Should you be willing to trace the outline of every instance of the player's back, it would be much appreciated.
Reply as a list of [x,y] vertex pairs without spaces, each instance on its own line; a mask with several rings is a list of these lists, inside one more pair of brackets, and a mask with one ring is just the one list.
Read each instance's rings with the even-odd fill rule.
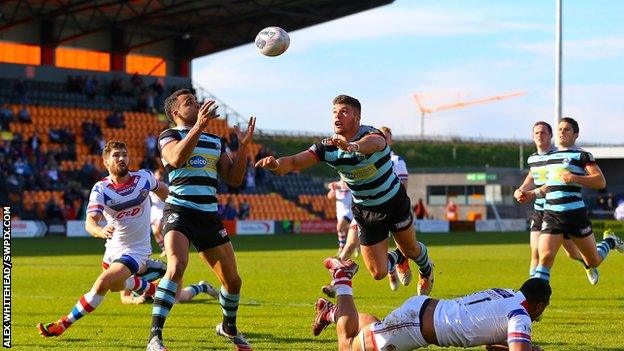
[[524,306],[525,298],[522,293],[507,289],[492,288],[452,300],[440,300],[434,314],[434,322],[437,339],[440,346],[461,346],[465,347],[504,342],[517,333],[523,338],[530,338],[531,321]]

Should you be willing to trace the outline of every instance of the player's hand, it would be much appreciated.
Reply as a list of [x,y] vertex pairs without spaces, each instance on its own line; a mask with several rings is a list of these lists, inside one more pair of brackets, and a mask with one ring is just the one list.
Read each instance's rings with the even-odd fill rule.
[[516,189],[513,195],[515,199],[519,202],[521,202],[521,198],[525,197],[524,196],[522,191],[518,189]]
[[517,200],[520,203],[525,203],[529,201],[531,201],[535,199],[535,194],[532,192],[534,191],[521,191],[522,194],[519,199],[518,197]]
[[140,305],[138,304],[143,304],[147,301],[146,300],[145,296],[141,295],[142,296],[134,297],[132,299],[132,303],[135,304]]
[[196,123],[200,128],[205,129],[208,125],[209,121],[218,117],[217,110],[218,106],[215,100],[207,100],[200,108],[198,114]]
[[332,145],[336,146],[341,149],[347,151],[352,152],[356,151],[353,146],[354,143],[350,143],[343,139],[338,137],[339,136],[334,135],[332,138],[328,139],[328,142]]
[[334,191],[340,189],[340,184],[339,186],[338,182],[332,182],[328,184],[328,189]]
[[104,227],[103,227],[101,231],[102,236],[107,239],[109,239],[113,237],[113,234],[115,229],[112,225],[108,225]]
[[567,172],[562,172],[560,176],[561,176],[561,180],[566,183],[574,183],[575,181],[575,175],[571,173],[566,171]]
[[234,125],[233,127],[237,135],[239,142],[240,145],[245,146],[249,144],[251,142],[255,128],[256,118],[257,117],[251,116],[248,122],[247,129],[245,132],[242,132],[238,126]]
[[268,156],[256,162],[255,167],[259,167],[271,170],[272,171],[276,170],[279,166],[279,162],[273,157],[275,156]]

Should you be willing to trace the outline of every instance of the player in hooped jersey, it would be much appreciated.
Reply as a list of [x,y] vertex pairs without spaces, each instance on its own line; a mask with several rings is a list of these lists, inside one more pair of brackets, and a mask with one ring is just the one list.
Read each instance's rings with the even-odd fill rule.
[[532,345],[532,322],[538,319],[548,305],[551,293],[551,289],[547,281],[535,278],[528,279],[517,291],[510,289],[494,288],[481,291],[462,297],[450,300],[439,300],[424,296],[417,296],[410,298],[380,321],[372,315],[358,312],[354,301],[351,281],[358,268],[357,264],[350,260],[344,261],[331,257],[324,261],[325,266],[329,271],[338,296],[336,304],[322,298],[316,302],[316,314],[312,331],[315,336],[332,323],[336,324],[339,351],[409,351],[430,345],[468,347],[483,345],[489,350],[528,351],[536,351],[543,350],[538,346]]
[[[537,151],[528,158],[527,162],[530,168],[530,172],[527,175],[523,183],[514,193],[515,198],[520,198],[523,191],[531,190],[537,187],[543,186],[546,182],[546,178],[549,154],[558,150],[551,142],[552,136],[552,127],[547,123],[543,121],[537,121],[533,127],[533,138]],[[545,199],[541,198],[534,201],[534,211],[531,218],[530,233],[531,262],[530,267],[529,276],[533,276],[539,261],[538,242],[542,225],[542,221],[544,209]],[[563,241],[563,246],[567,256],[574,260],[579,261],[583,266],[587,275],[589,282],[593,285],[597,284],[599,276],[597,268],[587,266],[584,261],[580,252],[572,240],[567,239]]]
[[518,201],[531,201],[537,198],[545,198],[541,232],[538,245],[539,261],[533,276],[546,280],[550,280],[550,271],[554,263],[555,257],[564,239],[570,238],[579,249],[586,265],[590,267],[597,267],[604,261],[611,250],[615,249],[624,254],[624,241],[610,231],[605,231],[601,242],[597,244],[593,232],[581,194],[582,187],[588,187],[594,189],[602,189],[607,185],[601,170],[590,153],[576,146],[575,142],[579,135],[579,127],[577,121],[569,117],[560,118],[557,130],[558,149],[548,154],[546,162],[546,181],[544,185],[531,191],[523,191]]
[[[135,275],[145,270],[145,264],[151,252],[150,229],[150,201],[148,195],[151,190],[162,199],[166,198],[168,191],[167,185],[155,179],[151,171],[143,170],[132,172],[128,170],[129,160],[127,148],[123,142],[108,141],[103,149],[103,161],[110,175],[95,184],[90,194],[85,228],[92,236],[106,240],[106,249],[102,264],[104,269],[93,285],[90,291],[83,295],[69,314],[55,322],[37,325],[41,335],[45,337],[60,335],[75,322],[98,307],[107,292],[127,290],[153,295],[157,287],[152,283]],[[99,223],[104,218],[107,223],[103,228]]]
[[[307,150],[297,154],[276,159],[272,155],[256,162],[256,167],[262,167],[281,175],[294,171],[304,169],[322,161],[333,167],[352,191],[353,201],[352,211],[358,225],[361,253],[368,270],[374,279],[381,280],[390,272],[397,268],[402,283],[406,286],[411,278],[410,266],[401,265],[408,259],[414,260],[419,268],[421,278],[417,288],[419,294],[428,294],[433,285],[433,267],[429,259],[427,247],[416,240],[409,197],[394,171],[390,155],[390,149],[382,133],[373,127],[360,124],[361,114],[361,103],[356,99],[346,95],[339,95],[333,101],[333,118],[334,136],[315,143]],[[388,232],[392,234],[399,248],[388,253]],[[402,271],[403,266],[408,270]]]
[[163,231],[168,264],[166,274],[160,281],[154,299],[151,327],[146,351],[166,351],[162,334],[165,322],[175,302],[175,295],[188,263],[189,245],[193,245],[204,262],[210,266],[222,284],[219,297],[224,321],[216,326],[217,334],[229,339],[239,351],[252,351],[251,345],[237,329],[236,323],[242,282],[238,273],[234,251],[227,232],[217,214],[217,176],[221,177],[228,185],[239,186],[244,178],[248,159],[247,148],[252,139],[255,126],[255,117],[250,118],[246,133],[234,126],[239,142],[239,148],[233,161],[225,150],[225,146],[218,136],[205,132],[210,120],[218,117],[216,101],[208,100],[201,107],[190,91],[184,89],[173,92],[165,101],[165,112],[169,121],[177,126],[160,133],[158,143],[164,167],[168,174],[170,192],[165,202]]

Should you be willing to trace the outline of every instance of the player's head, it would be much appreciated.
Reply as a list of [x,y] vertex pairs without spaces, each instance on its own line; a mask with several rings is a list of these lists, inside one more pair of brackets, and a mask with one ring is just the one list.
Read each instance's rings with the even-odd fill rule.
[[389,127],[383,126],[380,129],[380,130],[383,134],[385,138],[387,145],[391,145],[393,144],[392,133],[391,129]]
[[125,143],[120,141],[108,141],[105,145],[102,154],[104,164],[109,173],[110,174],[118,177],[122,177],[128,174],[129,160],[128,154],[128,150]]
[[577,121],[570,117],[564,117],[559,120],[557,131],[557,141],[560,146],[566,147],[570,147],[574,145],[576,140],[579,135],[579,126]]
[[547,122],[539,121],[534,124],[533,129],[533,140],[538,148],[543,150],[549,147],[551,143],[552,135],[552,127]]
[[549,303],[552,292],[550,285],[547,281],[539,278],[532,278],[524,282],[525,283],[519,289],[525,297],[528,307],[528,311],[531,320],[537,320],[541,315]]
[[195,97],[188,89],[181,89],[174,92],[165,99],[164,106],[165,113],[169,121],[178,125],[191,125],[195,124],[200,106]]
[[347,95],[339,95],[333,99],[333,111],[332,109],[334,128],[334,132],[339,135],[346,135],[350,136],[356,133],[360,126],[361,106],[360,102],[356,99]]

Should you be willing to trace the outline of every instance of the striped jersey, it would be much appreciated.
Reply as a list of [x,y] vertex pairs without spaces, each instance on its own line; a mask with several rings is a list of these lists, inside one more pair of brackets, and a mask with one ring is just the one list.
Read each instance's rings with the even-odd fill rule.
[[[308,149],[316,156],[319,161],[323,161],[336,170],[342,179],[352,191],[354,204],[365,206],[375,206],[383,204],[397,194],[400,188],[400,181],[394,172],[390,154],[390,149],[387,144],[383,150],[367,155],[357,152],[349,152],[320,140]],[[361,125],[357,133],[349,142],[357,141],[368,135],[376,134],[383,137],[382,133],[373,127],[365,125]]]
[[396,173],[400,181],[407,181],[409,176],[405,160],[400,156],[395,154],[392,150],[391,152],[391,159],[393,163],[394,172]]
[[[530,172],[532,176],[535,187],[541,187],[546,183],[547,165],[546,161],[548,157],[548,154],[557,150],[556,146],[550,146],[552,147],[543,153],[535,152],[528,158],[527,162],[530,168]],[[543,198],[535,199],[534,204],[534,209],[538,211],[544,211],[544,204],[546,200]]]
[[595,160],[592,154],[577,147],[567,150],[556,150],[547,155],[546,159],[542,161],[546,166],[546,191],[544,209],[545,211],[560,212],[572,211],[584,208],[585,204],[582,198],[581,193],[582,185],[575,183],[565,183],[562,178],[562,174],[567,171],[573,174],[582,176],[586,175],[585,167],[590,164],[594,164]]
[[135,172],[129,172],[129,181],[123,184],[116,184],[112,183],[109,176],[99,181],[93,186],[89,198],[87,213],[99,213],[104,215],[108,225],[112,225],[115,229],[112,238],[106,240],[107,252],[112,251],[120,254],[129,253],[137,253],[143,255],[151,255],[150,228],[150,207],[149,192],[157,189],[159,184],[150,170],[140,170]]
[[[168,175],[169,187],[169,193],[165,203],[205,212],[217,212],[217,166],[221,155],[225,150],[225,145],[218,136],[203,132],[186,163],[178,168],[171,166],[162,156],[162,162]],[[175,127],[164,131],[160,134],[158,144],[162,155],[162,148],[168,143],[175,140],[180,142],[188,133],[190,127]]]
[[474,293],[470,295],[450,300],[440,300],[434,312],[434,326],[439,346],[461,346],[465,347],[500,343],[504,341],[508,344],[515,343],[526,343],[531,344],[532,322],[527,310],[526,300],[522,292],[509,289],[494,288]]

